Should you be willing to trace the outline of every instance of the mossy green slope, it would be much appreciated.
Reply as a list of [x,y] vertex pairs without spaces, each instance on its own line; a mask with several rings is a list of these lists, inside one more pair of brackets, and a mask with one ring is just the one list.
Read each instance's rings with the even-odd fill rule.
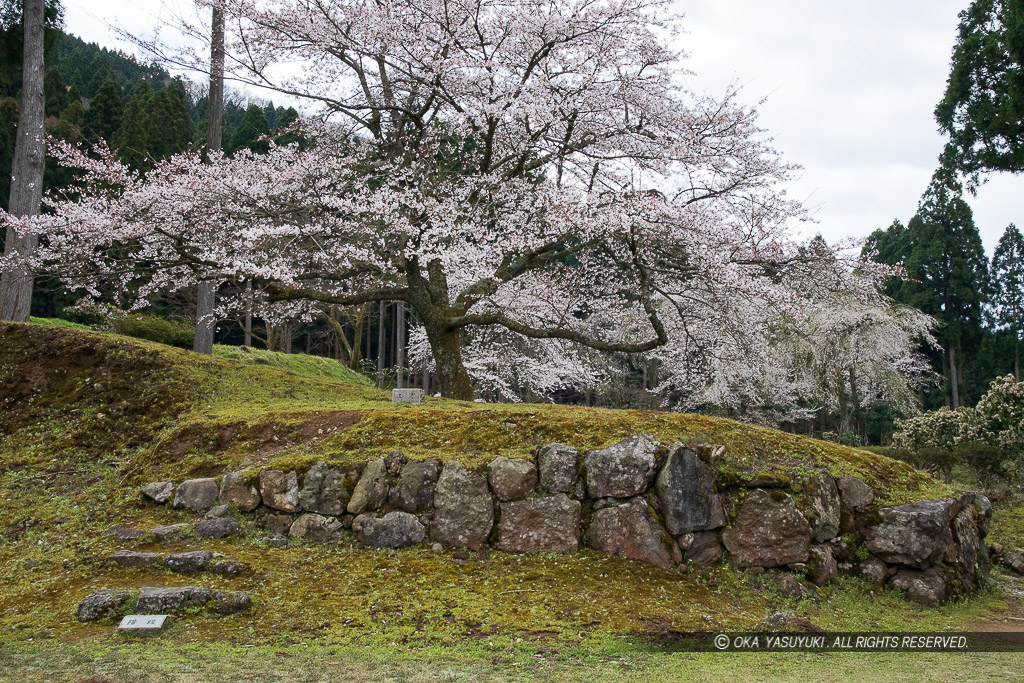
[[260,466],[303,469],[320,458],[332,463],[362,462],[399,448],[412,458],[454,459],[478,468],[497,456],[530,457],[539,444],[558,441],[583,450],[602,447],[634,433],[646,432],[663,441],[718,443],[727,447],[721,475],[731,485],[761,473],[808,474],[821,471],[862,477],[880,493],[882,502],[895,503],[949,495],[951,490],[906,464],[860,450],[719,418],[654,411],[610,410],[535,404],[488,404],[432,399],[422,406],[396,406],[364,378],[328,359],[219,347],[213,357],[125,337],[50,325],[2,324],[0,352],[0,451],[8,468],[102,457],[117,460],[126,484],[136,484],[162,477],[176,478],[221,473],[248,458]]

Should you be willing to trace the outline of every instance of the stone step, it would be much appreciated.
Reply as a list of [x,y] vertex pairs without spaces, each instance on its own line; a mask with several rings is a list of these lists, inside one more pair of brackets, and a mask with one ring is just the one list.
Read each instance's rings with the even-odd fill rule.
[[214,560],[213,552],[201,550],[170,554],[139,552],[123,549],[120,549],[107,559],[122,566],[136,568],[140,567],[159,566],[180,574],[191,574],[205,571],[229,578],[249,573],[251,568],[243,562],[224,560]]
[[95,591],[81,600],[78,606],[77,613],[79,620],[85,622],[119,619],[121,613],[137,595],[137,603],[133,613],[140,614],[161,614],[178,613],[191,608],[203,608],[221,615],[228,615],[250,610],[253,602],[246,592],[224,591],[192,586],[178,587],[141,587],[137,592],[132,589],[103,589]]

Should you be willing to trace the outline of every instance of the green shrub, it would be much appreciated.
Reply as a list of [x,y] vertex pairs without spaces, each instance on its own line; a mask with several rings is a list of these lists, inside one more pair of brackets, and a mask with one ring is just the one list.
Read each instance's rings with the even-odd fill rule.
[[191,323],[184,321],[169,320],[152,314],[143,314],[135,313],[113,321],[114,331],[124,335],[161,343],[190,350],[193,346],[194,334],[194,327]]

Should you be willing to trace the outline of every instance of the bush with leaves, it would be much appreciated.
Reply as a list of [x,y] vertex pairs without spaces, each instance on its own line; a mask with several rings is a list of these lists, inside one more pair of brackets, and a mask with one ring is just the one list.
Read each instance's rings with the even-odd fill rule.
[[1001,477],[1015,478],[1024,457],[1024,382],[1016,381],[1012,375],[995,379],[975,408],[961,408],[954,411],[945,408],[898,422],[898,432],[893,436],[893,447],[899,457],[919,467],[942,473],[947,480],[951,478],[953,467],[958,464],[968,467],[983,486],[990,487]]

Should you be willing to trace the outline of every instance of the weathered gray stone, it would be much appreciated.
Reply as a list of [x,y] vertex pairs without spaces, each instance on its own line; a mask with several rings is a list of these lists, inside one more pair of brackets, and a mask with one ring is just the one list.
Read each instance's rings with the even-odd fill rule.
[[216,613],[223,615],[230,615],[249,610],[252,606],[252,600],[246,592],[242,592],[222,591],[218,590],[212,592],[209,608]]
[[409,513],[400,511],[392,511],[379,518],[371,514],[364,514],[357,516],[353,522],[352,528],[358,541],[366,546],[381,548],[404,548],[422,542],[426,535],[426,528],[415,516]]
[[815,545],[810,548],[806,571],[807,578],[818,587],[828,584],[836,574],[838,569],[838,564],[833,555],[832,548],[827,545]]
[[885,563],[878,559],[873,557],[869,557],[858,564],[859,573],[876,586],[881,586],[888,577],[888,568]]
[[827,541],[837,536],[840,527],[841,513],[840,493],[832,476],[825,474],[820,474],[807,479],[807,490],[810,506],[809,514],[814,540],[819,543]]
[[85,622],[107,619],[114,619],[119,617],[119,610],[127,604],[132,597],[130,592],[126,590],[101,589],[93,592],[80,602],[77,609],[77,615],[80,621]]
[[553,443],[542,446],[537,453],[537,467],[539,475],[539,483],[542,490],[551,493],[564,493],[570,496],[575,495],[577,484],[579,480],[578,469],[578,451],[573,447],[558,443]]
[[649,509],[647,502],[637,496],[616,505],[611,505],[594,512],[592,520],[587,532],[589,548],[664,567],[672,567],[675,562],[671,545],[672,540],[663,529]]
[[789,495],[777,490],[769,491],[759,489],[752,492],[738,513],[733,527],[724,533],[724,543],[739,568],[755,566],[772,567],[807,561],[811,532],[810,526]]
[[488,478],[491,488],[499,501],[505,502],[522,499],[536,488],[538,479],[536,467],[532,461],[521,459],[512,459],[502,456],[488,464]]
[[570,499],[564,492],[554,496],[502,503],[498,534],[497,547],[501,550],[513,552],[550,552],[573,553],[578,551],[581,502]]
[[1024,576],[1024,550],[1020,549],[1009,550],[1004,551],[997,557],[1000,564],[1016,574]]
[[293,522],[291,515],[281,515],[268,513],[262,516],[259,521],[261,526],[273,535],[280,536],[285,536],[288,534]]
[[951,524],[952,542],[946,549],[944,559],[957,575],[957,581],[953,583],[959,587],[959,593],[972,593],[975,589],[987,586],[991,565],[991,560],[979,530],[983,522],[985,513],[983,507],[975,504],[971,496],[965,496],[961,502],[961,509]]
[[158,553],[153,553],[137,552],[129,550],[121,549],[112,554],[109,559],[114,562],[122,566],[129,567],[143,567],[155,564],[162,556]]
[[175,493],[173,505],[174,508],[187,508],[197,512],[205,510],[213,506],[217,501],[219,490],[214,478],[200,478],[183,481],[178,487]]
[[[147,533],[145,530],[133,528],[126,528],[118,526],[113,529],[112,533],[121,541],[138,540],[144,537]],[[104,535],[108,535],[106,532]]]
[[382,458],[367,463],[347,505],[347,512],[356,515],[360,514],[368,510],[374,510],[378,508],[387,500],[388,492],[388,485],[386,463]]
[[862,531],[868,550],[879,559],[891,564],[901,564],[921,569],[926,568],[942,558],[947,548],[953,541],[951,529],[951,523],[958,511],[954,500],[948,499],[936,501],[924,501],[893,507],[879,507],[877,516],[867,515]]
[[272,548],[279,549],[289,547],[290,543],[287,537],[279,535],[273,535],[267,539],[267,545]]
[[231,515],[231,509],[229,505],[222,504],[213,507],[207,512],[206,517],[208,520],[229,518]]
[[696,531],[719,528],[726,523],[721,501],[714,488],[715,475],[705,463],[699,459],[695,452],[677,443],[671,445],[665,464],[657,476],[655,486],[667,530],[674,536]]
[[477,551],[486,541],[494,524],[494,503],[484,475],[468,471],[456,461],[445,461],[434,494],[434,518],[430,528],[431,540],[447,547],[465,546]]
[[604,449],[588,451],[584,459],[587,489],[591,498],[611,497],[616,498],[628,498],[643,493],[651,484],[655,475],[657,464],[657,453],[661,447],[651,436],[644,434],[629,437]]
[[245,482],[246,472],[242,471],[226,473],[222,480],[220,491],[220,499],[221,503],[234,505],[240,510],[247,512],[254,510],[261,502],[260,491],[253,485]]
[[872,503],[874,499],[874,492],[864,481],[858,478],[850,477],[840,477],[837,481],[837,485],[840,492],[842,503],[847,506],[855,510],[860,510]]
[[156,502],[162,504],[167,503],[171,498],[174,491],[175,482],[171,481],[164,481],[160,482],[154,482],[141,487],[141,491],[143,495]]
[[313,513],[305,513],[297,518],[290,528],[289,535],[293,538],[300,538],[319,543],[335,542],[340,539],[341,525],[338,520]]
[[973,516],[976,523],[979,534],[982,539],[987,536],[993,512],[993,507],[991,501],[984,495],[977,493],[970,493],[964,495],[961,499],[961,507],[965,509],[969,507],[975,507],[975,512]]
[[163,559],[163,564],[171,571],[176,573],[187,574],[196,573],[202,571],[210,562],[212,558],[212,552],[203,550],[166,555]]
[[345,512],[345,508],[349,501],[350,495],[345,485],[345,476],[343,472],[329,467],[326,463],[318,462],[303,476],[303,485],[298,498],[301,509],[308,512],[326,515],[338,515]]
[[816,588],[805,584],[792,574],[781,570],[773,569],[767,572],[764,577],[764,584],[773,588],[780,594],[785,597],[798,600],[809,599],[816,601],[820,601],[820,595]]
[[685,559],[697,566],[708,566],[719,563],[723,556],[723,549],[716,533],[708,531],[699,531],[692,534],[692,539],[685,550]]
[[189,524],[179,523],[177,524],[160,526],[152,528],[149,532],[160,541],[167,541],[177,539],[183,537],[189,528]]
[[140,589],[138,602],[135,611],[140,614],[161,614],[180,611],[184,609],[201,607],[212,599],[213,594],[210,589],[191,586],[183,587],[144,587]]
[[262,470],[259,477],[260,485],[260,492],[263,504],[270,508],[291,513],[299,510],[298,494],[299,490],[297,473],[293,471],[285,472],[277,470]]
[[936,606],[942,604],[948,597],[946,580],[938,569],[932,568],[922,571],[912,569],[902,568],[890,579],[889,585],[894,589],[905,591],[907,599],[925,606]]
[[385,464],[388,474],[392,476],[398,476],[408,460],[402,451],[398,449],[395,449],[388,454],[385,459]]
[[217,539],[226,537],[237,534],[241,531],[241,527],[235,520],[222,518],[199,521],[195,526],[195,531],[200,538],[207,539]]
[[394,507],[410,513],[419,513],[428,511],[433,508],[434,491],[441,470],[439,461],[432,459],[407,463],[402,469],[398,480],[391,488],[389,494],[389,504]]
[[235,561],[216,561],[209,564],[207,568],[210,572],[227,578],[231,578],[250,573],[250,567],[246,563]]

